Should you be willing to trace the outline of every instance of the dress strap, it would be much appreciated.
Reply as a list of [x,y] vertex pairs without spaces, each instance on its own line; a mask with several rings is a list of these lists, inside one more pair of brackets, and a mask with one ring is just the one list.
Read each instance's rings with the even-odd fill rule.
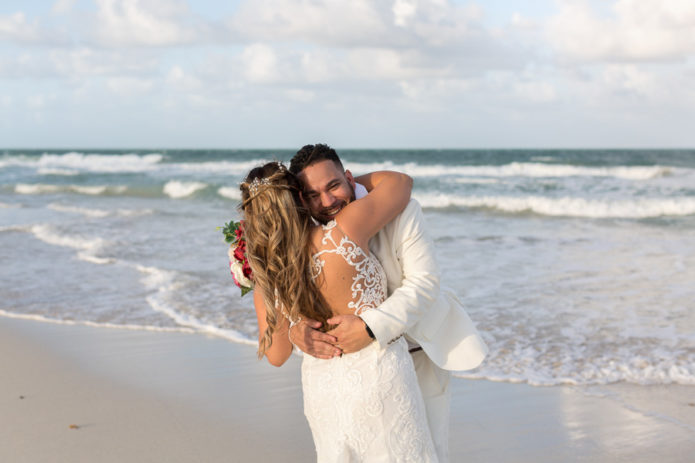
[[329,241],[332,241],[335,245],[336,240],[330,236],[333,229],[337,229],[341,233],[343,237],[340,241],[349,243],[355,247],[360,251],[362,255],[368,256],[369,252],[368,247],[366,251],[354,241],[352,239],[342,228],[338,223],[336,219],[333,219],[323,226],[322,224],[322,228],[325,232],[321,244],[325,244]]

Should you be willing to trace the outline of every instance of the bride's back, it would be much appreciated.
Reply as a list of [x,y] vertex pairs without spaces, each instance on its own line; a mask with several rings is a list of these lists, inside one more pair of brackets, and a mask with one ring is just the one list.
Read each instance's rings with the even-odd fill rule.
[[312,254],[312,275],[324,299],[334,315],[358,314],[370,308],[374,308],[386,299],[386,279],[384,271],[380,263],[374,256],[370,255],[368,249],[363,249],[346,234],[334,219],[327,224],[313,229],[311,239],[314,250]]

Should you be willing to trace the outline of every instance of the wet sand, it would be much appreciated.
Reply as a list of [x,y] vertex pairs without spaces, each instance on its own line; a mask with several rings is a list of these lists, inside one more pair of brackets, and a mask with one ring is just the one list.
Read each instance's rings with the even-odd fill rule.
[[[197,334],[136,331],[43,323],[34,321],[0,318],[0,462],[124,462],[256,462],[275,461],[304,462],[316,459],[309,429],[303,415],[298,355],[279,370],[255,358],[255,348]],[[695,386],[639,386],[623,384],[585,387],[558,386],[544,387],[455,378],[452,384],[451,462],[568,462],[577,461],[686,462],[695,454]]]

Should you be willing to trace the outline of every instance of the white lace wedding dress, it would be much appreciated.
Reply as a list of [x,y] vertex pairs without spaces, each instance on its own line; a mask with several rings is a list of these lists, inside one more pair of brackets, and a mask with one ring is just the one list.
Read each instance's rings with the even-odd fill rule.
[[[436,462],[437,460],[413,364],[405,339],[401,338],[384,348],[375,342],[358,352],[327,360],[317,359],[305,354],[302,365],[302,378],[305,413],[311,428],[319,462]],[[386,279],[383,268],[375,257],[368,255],[345,235],[334,220],[323,226],[324,234],[319,251],[313,257],[314,278],[324,271],[327,255],[339,255],[355,270],[351,288],[352,298],[347,307],[355,314],[375,308],[386,298]]]

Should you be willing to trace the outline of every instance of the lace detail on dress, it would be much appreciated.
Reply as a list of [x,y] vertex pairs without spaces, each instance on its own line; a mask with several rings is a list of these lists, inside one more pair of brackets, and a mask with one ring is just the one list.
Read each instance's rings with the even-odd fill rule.
[[325,361],[304,355],[302,366],[302,377],[305,413],[311,429],[317,453],[317,461],[321,463],[437,463],[437,458],[427,421],[426,412],[413,365],[405,340],[401,339],[383,349],[375,342],[360,351]]
[[348,304],[348,308],[353,310],[354,314],[357,315],[368,309],[375,308],[387,298],[386,275],[379,261],[371,255],[367,255],[357,244],[352,241],[343,232],[340,241],[336,242],[332,232],[337,228],[337,222],[333,220],[323,226],[324,235],[320,244],[332,246],[322,250],[312,255],[312,278],[318,278],[326,262],[320,257],[326,254],[335,254],[343,257],[346,263],[355,268],[356,273],[351,286],[352,300]]
[[[302,362],[302,380],[304,396],[304,408],[314,439],[319,463],[437,463],[437,458],[428,425],[425,408],[412,361],[404,338],[383,347],[374,341],[360,351],[325,360],[305,355]],[[327,263],[322,257],[331,254],[340,256],[356,271],[350,286],[352,299],[347,306],[357,314],[376,307],[386,299],[386,275],[377,258],[367,254],[341,231],[334,220],[323,227],[322,249],[312,256],[312,277],[319,277]]]

